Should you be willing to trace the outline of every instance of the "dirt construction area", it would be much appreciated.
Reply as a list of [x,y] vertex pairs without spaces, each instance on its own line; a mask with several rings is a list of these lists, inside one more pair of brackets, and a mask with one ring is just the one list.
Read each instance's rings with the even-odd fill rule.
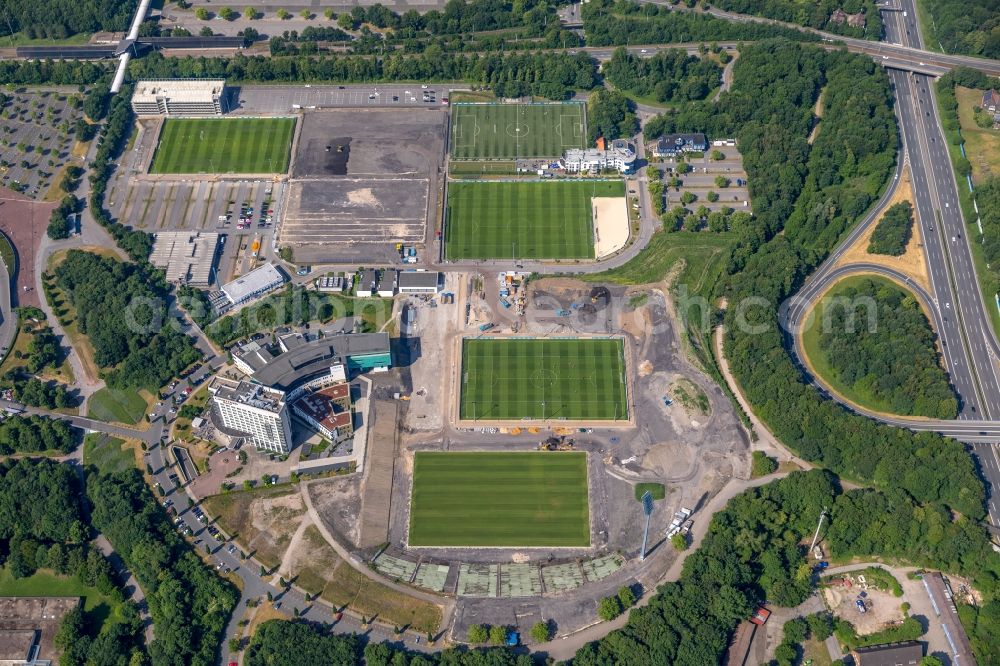
[[[888,592],[869,587],[865,589],[855,584],[850,587],[838,585],[823,588],[823,596],[827,605],[837,617],[849,621],[854,625],[859,636],[872,634],[903,621],[904,615],[900,606],[904,599],[894,596]],[[863,614],[856,604],[857,599],[863,600],[866,610]]]
[[317,111],[304,114],[300,134],[292,164],[287,207],[279,229],[279,244],[292,246],[297,260],[315,263],[348,262],[361,260],[390,262],[397,258],[395,243],[418,243],[425,240],[428,223],[436,214],[436,196],[444,155],[444,144],[447,133],[447,113],[406,110],[372,110],[363,114],[352,111]]

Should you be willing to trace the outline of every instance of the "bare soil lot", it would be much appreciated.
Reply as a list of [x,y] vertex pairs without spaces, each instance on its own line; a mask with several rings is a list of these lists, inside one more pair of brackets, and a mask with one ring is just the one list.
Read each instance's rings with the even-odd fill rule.
[[447,132],[447,114],[382,109],[361,113],[343,110],[309,112],[303,115],[300,134],[292,166],[287,207],[279,231],[279,244],[293,246],[296,257],[313,263],[350,260],[391,261],[395,255],[395,243],[419,243],[425,239],[428,220],[437,213],[436,194],[444,156],[444,143]]
[[320,111],[304,114],[292,172],[292,178],[370,175],[413,175],[424,174],[440,165],[443,157],[443,142],[447,132],[446,115],[439,113],[422,113],[409,110],[372,110],[361,114],[355,110],[339,111]]

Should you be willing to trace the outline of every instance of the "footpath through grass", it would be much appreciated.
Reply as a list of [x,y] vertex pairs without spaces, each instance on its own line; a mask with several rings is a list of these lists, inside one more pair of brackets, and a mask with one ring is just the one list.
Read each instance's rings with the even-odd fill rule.
[[584,180],[578,181],[481,182],[458,181],[449,184],[447,200],[448,212],[445,237],[446,258],[451,259],[591,259],[595,257],[592,202],[593,197],[625,197],[625,187],[622,181]]
[[526,452],[504,453],[480,452],[419,452],[415,453],[409,539],[410,546],[551,547],[587,547],[590,542],[587,471],[587,456],[581,452]]
[[283,173],[287,171],[291,146],[295,125],[295,118],[238,118],[182,119],[171,118],[164,121],[150,172],[155,174],[216,173]]
[[517,420],[522,419],[607,421],[628,419],[628,412],[623,339],[616,338],[554,339],[522,338],[471,338],[463,341],[461,395],[461,418],[468,420]]

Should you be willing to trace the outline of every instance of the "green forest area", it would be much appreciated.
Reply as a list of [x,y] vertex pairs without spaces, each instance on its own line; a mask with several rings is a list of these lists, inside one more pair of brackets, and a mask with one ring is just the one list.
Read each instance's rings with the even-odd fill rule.
[[[882,32],[882,19],[875,0],[713,0],[712,5],[717,8],[728,11],[765,17],[851,37],[876,40],[880,39]],[[852,25],[837,13],[837,9],[848,15],[863,14],[863,25],[859,26]]]
[[955,53],[994,58],[1000,57],[1000,7],[995,0],[917,0],[920,21],[927,48],[951,53]]
[[143,266],[79,250],[70,250],[63,261],[54,268],[55,283],[65,302],[57,300],[53,306],[60,318],[69,317],[75,321],[81,333],[86,334],[94,351],[94,361],[105,373],[109,386],[116,388],[145,388],[155,391],[200,357],[191,338],[179,332],[175,327],[167,325],[168,286],[151,276]]
[[879,254],[893,256],[903,255],[912,233],[913,219],[913,208],[909,202],[903,201],[888,208],[872,233],[867,251],[872,254]]
[[805,351],[820,376],[842,395],[866,408],[892,414],[953,420],[957,415],[958,403],[939,358],[935,334],[924,312],[914,296],[887,279],[867,276],[844,279],[826,293],[814,311],[812,326],[802,335]]
[[100,31],[125,31],[139,3],[138,0],[49,0],[42,2],[36,0],[4,0],[2,7],[5,20],[0,22],[0,35],[21,33],[28,39],[61,39],[79,33]]

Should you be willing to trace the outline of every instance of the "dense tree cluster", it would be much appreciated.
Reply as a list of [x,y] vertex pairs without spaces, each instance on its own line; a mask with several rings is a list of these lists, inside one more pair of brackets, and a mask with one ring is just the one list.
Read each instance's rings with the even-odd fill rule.
[[103,62],[76,60],[17,60],[5,59],[0,62],[0,82],[19,85],[44,84],[67,85],[88,85],[100,79],[110,71],[110,67]]
[[[886,487],[902,487],[922,502],[939,501],[974,516],[982,516],[984,492],[968,454],[959,443],[931,434],[917,435],[850,414],[806,384],[791,358],[777,320],[778,308],[796,289],[845,231],[872,204],[893,164],[897,138],[887,77],[867,58],[778,41],[766,41],[744,48],[736,65],[732,90],[723,94],[718,104],[691,103],[646,125],[647,138],[671,131],[707,131],[709,135],[737,136],[748,174],[755,223],[736,229],[737,244],[730,257],[729,278],[723,293],[729,304],[726,314],[726,356],[754,410],[783,441],[805,457],[850,477]],[[807,143],[815,101],[825,86],[824,104],[840,112],[824,115],[824,126],[812,146]],[[682,312],[691,321],[713,321],[704,311]]]
[[678,43],[706,41],[758,40],[776,37],[802,41],[820,41],[818,36],[793,28],[749,22],[737,23],[714,17],[708,14],[677,11],[666,5],[636,3],[631,0],[593,0],[583,5],[582,14],[586,36],[586,41],[589,46]]
[[48,0],[44,3],[33,0],[4,0],[2,7],[5,20],[0,22],[0,36],[20,31],[30,38],[43,38],[62,39],[70,35],[82,32],[109,31],[125,31],[138,5],[138,0]]
[[899,256],[904,253],[911,236],[913,223],[913,212],[912,205],[907,201],[903,201],[888,208],[872,233],[867,251],[870,253],[894,256]]
[[130,63],[130,75],[136,78],[180,78],[218,76],[234,82],[303,81],[329,81],[358,82],[460,80],[489,87],[502,97],[514,97],[531,94],[554,99],[564,99],[572,90],[591,89],[598,85],[596,62],[585,53],[576,54],[544,52],[526,53],[450,54],[437,49],[428,49],[420,55],[392,54],[380,59],[368,56],[281,57],[277,58],[238,55],[233,58],[167,58],[154,54]]
[[[883,23],[875,0],[814,0],[808,3],[804,3],[793,0],[713,0],[712,5],[720,9],[740,13],[756,15],[848,36],[878,40],[882,36]],[[865,14],[865,27],[852,27],[845,21],[838,22],[831,19],[838,8],[847,14]]]
[[[142,624],[135,606],[126,600],[109,562],[88,544],[91,534],[83,501],[83,490],[80,478],[72,466],[45,460],[24,460],[0,463],[0,560],[15,578],[31,576],[39,569],[47,569],[61,575],[74,576],[85,585],[94,588],[115,605],[115,611],[99,625],[95,624],[96,616],[78,609],[64,619],[55,637],[55,643],[64,652],[59,663],[63,666],[77,666],[102,664],[118,666],[133,663],[145,663],[142,651]],[[37,427],[57,429],[63,425],[60,421]],[[0,429],[7,428],[16,417],[10,417],[0,425]],[[0,442],[8,443],[7,435],[0,435]],[[23,422],[18,428],[29,428]]]
[[634,112],[635,104],[620,92],[606,89],[599,89],[590,96],[587,103],[587,114],[589,138],[591,145],[599,137],[603,137],[609,140],[633,136],[638,130],[638,122]]
[[993,0],[936,0],[922,3],[920,9],[926,13],[927,23],[930,30],[929,41],[936,45],[940,45],[946,53],[960,53],[991,58],[1000,58],[1000,6]]
[[107,475],[90,473],[87,482],[87,496],[93,506],[92,519],[94,526],[104,533],[124,560],[144,591],[155,626],[155,639],[149,646],[149,655],[153,666],[208,666],[215,663],[224,628],[238,600],[238,592],[227,582],[216,576],[178,535],[166,514],[153,497],[137,470]]
[[629,52],[623,48],[617,48],[607,63],[603,65],[602,71],[609,81],[617,88],[642,97],[652,98],[658,102],[679,102],[704,99],[721,81],[722,68],[711,59],[694,56],[681,49],[672,49],[659,52],[651,58],[642,58]]
[[48,237],[54,240],[58,240],[68,238],[70,234],[70,216],[78,211],[80,207],[80,200],[74,196],[69,194],[64,196],[59,205],[52,211],[47,229],[47,233]]
[[135,261],[145,260],[152,248],[152,238],[149,234],[118,223],[104,207],[104,196],[107,184],[115,167],[115,161],[124,149],[131,132],[134,118],[131,108],[131,88],[127,85],[112,99],[108,118],[103,129],[96,155],[90,165],[91,174],[90,178],[91,188],[89,208],[94,219],[110,233],[120,247]]
[[191,339],[170,326],[167,316],[168,291],[164,284],[152,281],[144,267],[78,250],[71,250],[55,270],[57,285],[76,309],[78,329],[88,336],[94,351],[94,361],[105,370],[108,384],[117,388],[144,387],[155,391],[200,357]]
[[35,374],[47,368],[55,368],[62,362],[64,355],[58,339],[51,328],[46,325],[31,329],[31,338],[28,344],[27,354],[24,358],[26,371],[31,374]]
[[65,408],[74,406],[75,401],[68,391],[66,385],[55,381],[44,381],[35,377],[25,376],[19,372],[15,371],[6,375],[5,379],[12,381],[15,400],[26,405],[49,409]]
[[71,452],[78,445],[78,434],[67,422],[33,415],[25,416],[12,414],[0,422],[0,455],[9,455],[13,453],[31,453],[49,451]]
[[319,631],[312,625],[302,622],[289,622],[277,620],[271,620],[260,625],[252,638],[245,656],[246,666],[291,666],[304,663],[317,664],[327,664],[334,666],[354,664],[360,649],[356,635],[340,636]]
[[887,280],[866,278],[835,288],[825,296],[823,321],[813,323],[821,327],[819,345],[826,362],[834,374],[833,380],[850,388],[854,393],[870,400],[870,406],[895,414],[925,416],[930,418],[953,419],[957,414],[957,400],[939,360],[935,335],[920,305],[912,295]]

